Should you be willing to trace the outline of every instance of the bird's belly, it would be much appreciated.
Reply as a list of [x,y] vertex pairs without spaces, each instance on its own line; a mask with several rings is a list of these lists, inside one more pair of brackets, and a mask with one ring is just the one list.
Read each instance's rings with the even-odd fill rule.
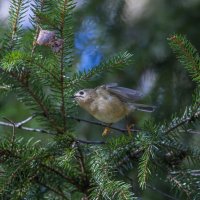
[[114,123],[120,120],[127,115],[127,109],[123,102],[114,97],[111,97],[107,98],[103,98],[98,100],[98,104],[97,102],[93,102],[92,108],[92,112],[91,114],[97,119],[103,122],[108,123]]

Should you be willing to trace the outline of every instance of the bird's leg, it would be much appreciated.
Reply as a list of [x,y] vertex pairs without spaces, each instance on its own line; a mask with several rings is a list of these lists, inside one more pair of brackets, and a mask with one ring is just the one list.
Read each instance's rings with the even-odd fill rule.
[[109,127],[105,127],[104,132],[103,130],[102,136],[105,136],[109,134],[111,129],[110,126],[111,128],[112,123],[107,126]]
[[127,124],[126,127],[127,131],[129,135],[130,137],[132,132],[131,130],[134,126],[134,124]]
[[[131,123],[131,124],[129,123],[130,121],[128,120],[128,116],[127,115],[125,119],[126,119],[127,125],[126,125],[126,129],[130,137],[132,132],[131,129],[134,127],[135,124],[134,123]],[[128,121],[129,121],[129,122]]]

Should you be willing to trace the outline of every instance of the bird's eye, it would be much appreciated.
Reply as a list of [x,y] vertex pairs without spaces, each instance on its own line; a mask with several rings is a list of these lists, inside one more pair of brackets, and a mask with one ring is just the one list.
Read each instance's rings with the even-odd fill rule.
[[80,91],[79,94],[82,95],[85,93],[82,91]]

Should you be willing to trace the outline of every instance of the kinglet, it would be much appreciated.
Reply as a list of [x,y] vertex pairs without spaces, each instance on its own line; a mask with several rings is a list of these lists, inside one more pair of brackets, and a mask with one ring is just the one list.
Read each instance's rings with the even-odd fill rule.
[[[116,83],[111,83],[104,85],[100,86],[93,89],[83,89],[75,93],[73,97],[74,97],[76,101],[79,105],[81,107],[91,114],[93,116],[100,121],[101,121],[110,125],[119,121],[129,114],[131,112],[135,110],[138,110],[146,112],[152,112],[155,110],[155,106],[150,106],[142,104],[138,104],[134,101],[140,100],[143,96],[143,94],[139,91],[123,87],[119,87]],[[107,135],[109,131],[105,129],[103,133],[103,135]]]

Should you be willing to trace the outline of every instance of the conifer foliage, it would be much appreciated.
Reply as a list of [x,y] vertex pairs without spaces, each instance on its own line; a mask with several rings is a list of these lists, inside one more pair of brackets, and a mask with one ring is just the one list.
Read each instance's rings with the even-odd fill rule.
[[[178,113],[173,113],[170,121],[161,121],[158,125],[153,119],[145,122],[143,126],[132,137],[126,134],[104,141],[83,141],[74,136],[76,120],[81,120],[74,117],[76,112],[76,106],[70,98],[81,85],[95,77],[100,76],[102,72],[108,72],[128,66],[132,61],[133,55],[125,51],[106,59],[87,72],[73,72],[74,52],[73,10],[75,6],[72,0],[35,0],[31,3],[27,0],[11,0],[9,30],[3,42],[0,52],[0,89],[8,93],[14,93],[20,101],[29,108],[34,115],[21,122],[15,123],[8,119],[0,124],[12,128],[12,137],[2,137],[0,143],[0,193],[1,199],[104,199],[117,199],[122,200],[141,199],[144,193],[149,189],[169,199],[175,199],[181,196],[182,199],[200,199],[200,147],[193,144],[184,142],[184,137],[200,134],[197,129],[200,119],[200,58],[198,52],[184,36],[174,35],[169,38],[170,45],[180,61],[196,84],[196,88],[193,98],[193,103]],[[51,48],[47,45],[38,45],[37,40],[41,30],[55,31],[55,41],[61,41],[58,52],[55,45]],[[33,142],[33,137],[27,141],[16,133],[16,129],[21,130],[38,132],[42,134],[48,134],[52,141],[44,145],[42,141]],[[32,28],[24,31],[22,23],[29,6],[34,13],[30,18]],[[33,119],[37,119],[41,129],[24,127],[24,124]],[[165,184],[171,188],[170,192],[162,191],[158,185]]]

